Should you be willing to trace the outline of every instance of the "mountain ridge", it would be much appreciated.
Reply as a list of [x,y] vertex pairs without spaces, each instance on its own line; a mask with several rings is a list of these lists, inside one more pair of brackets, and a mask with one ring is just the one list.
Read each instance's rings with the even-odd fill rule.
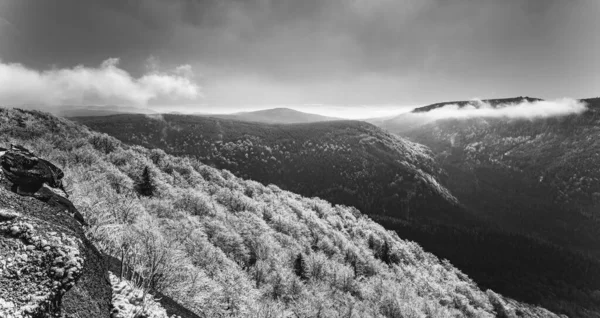
[[[397,116],[395,124],[390,122],[380,125],[393,132],[430,147],[437,161],[451,175],[442,182],[458,195],[460,201],[478,209],[498,210],[499,205],[507,212],[511,210],[522,211],[527,209],[521,203],[529,204],[528,214],[542,216],[546,211],[553,211],[554,218],[562,218],[560,210],[569,209],[568,204],[587,216],[599,207],[594,198],[594,179],[598,174],[593,158],[599,146],[590,137],[598,134],[595,128],[597,123],[599,98],[579,100],[589,108],[584,113],[554,117],[533,119],[472,117],[468,118],[420,118],[412,113]],[[588,182],[579,186],[583,191],[576,194],[578,187],[563,178],[570,178],[566,171],[573,176],[586,171],[581,177]],[[519,187],[523,200],[494,200],[490,194],[500,197],[514,196],[511,184]],[[540,99],[516,97],[518,98],[490,100],[492,106],[502,105],[508,102],[516,104],[519,100],[536,101]],[[431,104],[421,108],[418,113],[431,111],[457,102]],[[538,224],[533,217],[523,224],[530,224],[529,231]],[[564,204],[570,195],[577,195],[576,202]],[[592,230],[589,225],[585,225],[585,234]],[[578,220],[579,224],[585,224],[585,220]],[[495,220],[504,221],[499,215]],[[475,191],[484,197],[474,195]],[[470,102],[462,101],[463,106]],[[555,230],[545,230],[550,233]]]
[[513,104],[523,102],[529,102],[542,101],[543,99],[533,97],[525,96],[520,96],[518,97],[501,98],[478,100],[468,100],[456,101],[444,102],[436,103],[420,107],[418,107],[411,111],[413,113],[419,113],[428,112],[449,105],[457,105],[461,108],[467,105],[472,105],[476,106],[480,102],[491,105],[492,107],[496,107],[502,105]]
[[284,107],[275,108],[255,111],[241,112],[230,114],[196,114],[201,116],[235,120],[253,122],[257,122],[275,124],[289,124],[306,123],[328,121],[342,120],[344,119],[304,112]]
[[[431,185],[423,174],[395,176],[389,168],[396,164],[405,171],[413,171],[417,168],[430,175],[440,184],[453,179],[453,171],[446,171],[436,164],[436,153],[421,145],[397,138],[371,125],[357,121],[338,121],[321,123],[276,125],[170,115],[152,119],[128,115],[106,118],[77,119],[92,127],[134,144],[159,148],[171,154],[193,156],[209,164],[232,171],[234,175],[257,180],[265,184],[273,183],[285,189],[293,189],[307,196],[320,196],[346,205],[357,206],[364,212],[369,213],[388,229],[396,231],[401,237],[420,242],[440,255],[467,268],[472,276],[487,287],[501,289],[504,293],[526,301],[544,305],[576,317],[596,317],[588,313],[600,307],[588,290],[598,289],[597,282],[583,278],[584,268],[588,271],[600,268],[599,264],[585,255],[559,248],[531,234],[510,232],[493,220],[472,223],[473,213],[487,213],[487,208],[469,212],[461,210],[451,214],[451,205],[436,206],[430,197],[410,197],[411,193],[427,194],[427,187],[415,188],[417,184]],[[344,191],[350,194],[332,199],[329,188]],[[375,204],[384,208],[386,202],[399,202],[394,208],[368,209]],[[552,251],[552,259],[536,253],[537,251]],[[323,181],[337,180],[340,186],[327,186]],[[549,284],[547,276],[555,277],[556,283]],[[460,247],[469,245],[475,254]],[[352,178],[340,178],[347,171]],[[577,297],[572,297],[571,289],[577,290]],[[392,166],[377,166],[390,161]],[[381,190],[389,186],[389,195]],[[407,198],[411,205],[403,205]],[[491,250],[499,252],[490,255]],[[345,162],[351,163],[348,169]]]
[[[483,292],[464,274],[421,249],[417,244],[400,239],[396,233],[388,232],[355,209],[332,205],[320,199],[311,199],[270,186],[237,178],[227,171],[214,169],[190,158],[174,157],[161,151],[126,145],[115,139],[62,119],[38,112],[0,109],[1,142],[18,142],[63,168],[68,191],[90,225],[88,235],[101,250],[132,265],[149,278],[158,278],[155,287],[201,316],[266,316],[275,311],[291,315],[298,313],[309,315],[377,317],[382,316],[430,315],[438,317],[489,317],[520,314],[530,317],[559,317],[545,309],[516,302],[489,291]],[[138,182],[150,182],[152,194],[136,195]],[[158,264],[159,276],[152,274],[152,264]],[[151,181],[140,180],[143,170]]]
[[[392,215],[401,209],[415,217],[428,213],[451,222],[453,218],[470,218],[467,214],[462,213],[454,197],[436,181],[438,172],[426,148],[388,134],[370,124],[351,120],[313,123],[281,124],[266,124],[190,116],[166,115],[157,120],[138,115],[116,115],[103,118],[76,118],[76,120],[102,132],[109,133],[123,140],[149,147],[161,148],[170,153],[193,156],[217,167],[230,170],[235,174],[265,183],[277,183],[280,187],[309,196],[316,196],[338,203],[355,206],[368,214],[375,210]],[[373,197],[386,195],[378,200]]]

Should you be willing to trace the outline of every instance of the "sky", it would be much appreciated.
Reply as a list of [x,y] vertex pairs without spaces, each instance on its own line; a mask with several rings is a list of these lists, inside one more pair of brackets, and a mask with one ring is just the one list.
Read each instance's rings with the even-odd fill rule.
[[580,98],[600,96],[600,19],[600,1],[593,0],[44,0],[0,0],[0,105],[114,105],[135,106],[164,111],[221,113],[275,107],[288,107],[340,117],[373,117],[398,112],[409,107],[444,101],[529,96],[551,99],[567,97]]

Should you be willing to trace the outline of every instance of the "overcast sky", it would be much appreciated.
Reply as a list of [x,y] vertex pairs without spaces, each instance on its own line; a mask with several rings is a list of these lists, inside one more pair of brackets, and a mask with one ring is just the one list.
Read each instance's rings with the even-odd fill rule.
[[381,110],[453,100],[523,96],[550,98],[568,97],[581,98],[600,95],[600,0],[242,0],[0,0],[0,103],[93,104],[123,104],[173,110],[215,112],[278,106],[309,107],[340,111],[380,114]]

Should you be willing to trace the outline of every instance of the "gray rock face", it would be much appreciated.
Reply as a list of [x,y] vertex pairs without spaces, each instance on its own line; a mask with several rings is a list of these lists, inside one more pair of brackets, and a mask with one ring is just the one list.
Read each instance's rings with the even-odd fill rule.
[[15,186],[15,190],[23,192],[35,193],[45,184],[51,187],[60,189],[66,193],[61,180],[64,176],[63,171],[50,162],[46,160],[39,158],[26,148],[16,145],[11,145],[11,150],[5,150],[4,154],[0,157],[0,165],[5,177]]
[[107,280],[106,264],[101,254],[84,235],[81,225],[67,215],[62,207],[55,206],[31,196],[22,196],[6,189],[5,181],[0,181],[0,317],[63,317],[78,317],[107,318],[110,312],[110,286]]
[[[13,192],[23,195],[32,196],[53,206],[65,209],[67,213],[74,217],[80,224],[87,225],[83,217],[68,199],[68,195],[62,183],[62,178],[65,176],[62,170],[50,162],[37,156],[27,149],[18,145],[12,145],[10,150],[0,148],[0,165],[5,179],[11,183]],[[67,198],[56,193],[44,185],[62,190]]]
[[[0,162],[3,171],[0,175],[0,317],[30,318],[37,317],[81,317],[104,318],[110,315],[110,286],[107,280],[107,271],[106,264],[101,254],[86,237],[80,223],[85,224],[82,216],[76,208],[67,198],[54,192],[49,186],[57,185],[63,175],[61,170],[23,148],[14,147],[3,154],[0,148]],[[21,188],[34,184],[37,189]],[[15,186],[19,187],[18,191],[14,191]]]

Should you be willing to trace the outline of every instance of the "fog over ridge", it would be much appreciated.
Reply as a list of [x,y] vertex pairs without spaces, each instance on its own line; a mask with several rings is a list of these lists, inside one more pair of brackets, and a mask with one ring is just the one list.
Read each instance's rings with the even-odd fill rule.
[[524,100],[518,103],[502,104],[494,106],[487,102],[476,99],[467,105],[461,107],[457,104],[450,104],[426,112],[414,113],[409,113],[412,115],[426,118],[434,120],[450,118],[459,119],[463,119],[479,117],[492,118],[525,119],[547,118],[563,116],[575,114],[581,114],[587,110],[587,106],[585,102],[571,98],[560,98],[562,99],[531,101]]

